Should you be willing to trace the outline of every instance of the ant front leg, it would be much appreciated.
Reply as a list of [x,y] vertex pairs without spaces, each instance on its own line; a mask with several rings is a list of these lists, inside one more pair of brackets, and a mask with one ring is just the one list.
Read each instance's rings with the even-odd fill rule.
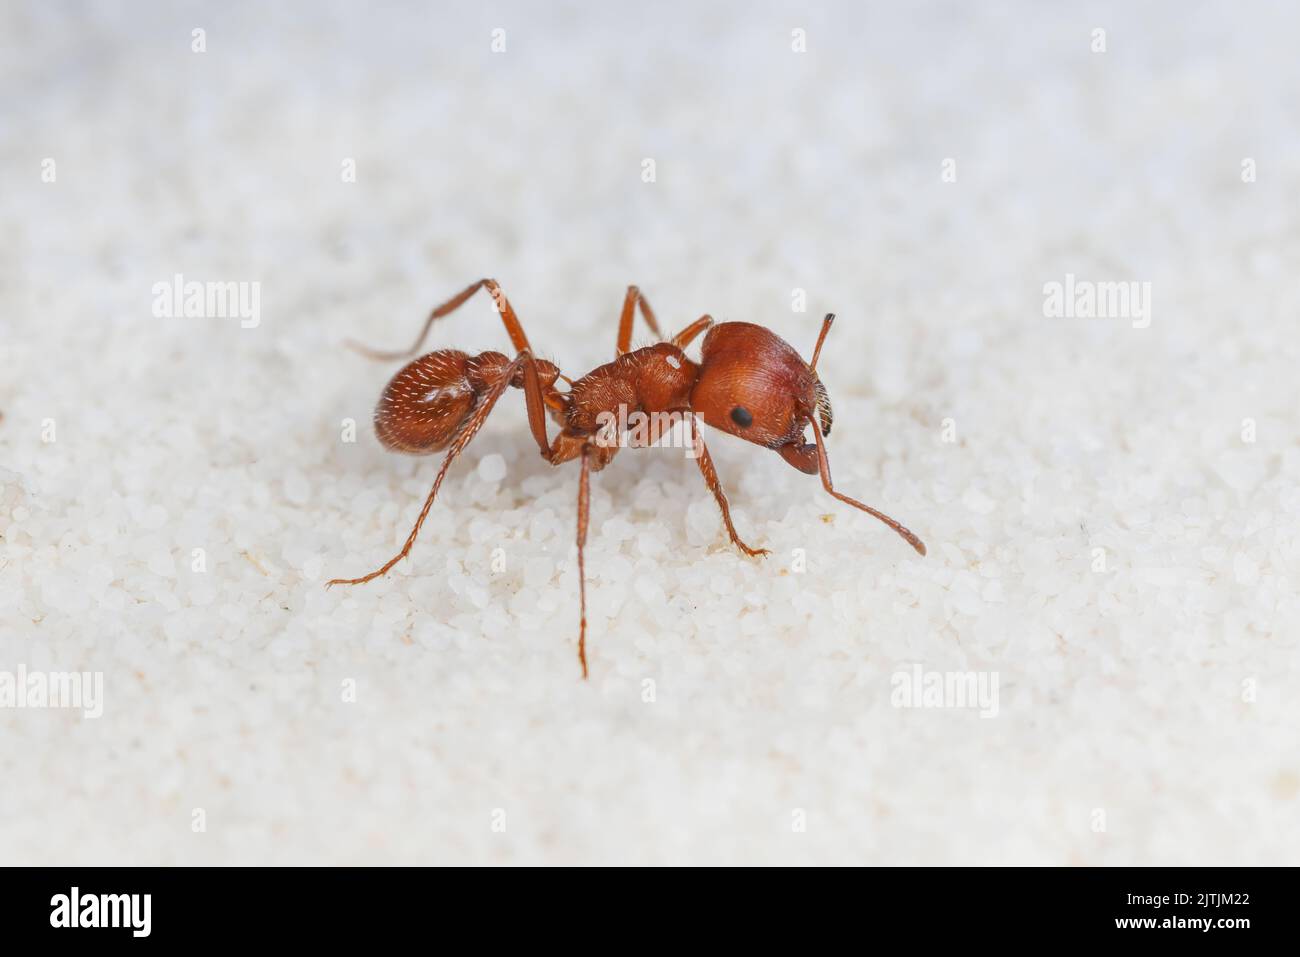
[[683,349],[701,333],[707,330],[714,324],[714,320],[709,314],[705,314],[679,333],[671,340],[673,345]]
[[724,523],[731,542],[749,557],[761,557],[770,554],[769,550],[750,548],[737,534],[730,515],[728,500],[722,488],[715,468],[695,419],[694,413],[688,413],[687,418],[691,434],[693,455],[707,486],[714,496],[721,511]]
[[486,288],[492,297],[516,352],[530,351],[530,346],[521,324],[511,305],[496,280],[485,278],[469,286],[454,297],[431,311],[418,337],[408,351],[384,351],[371,349],[352,340],[346,341],[350,347],[368,357],[381,360],[392,360],[412,357],[417,354],[435,321],[453,312],[467,301],[479,288]]

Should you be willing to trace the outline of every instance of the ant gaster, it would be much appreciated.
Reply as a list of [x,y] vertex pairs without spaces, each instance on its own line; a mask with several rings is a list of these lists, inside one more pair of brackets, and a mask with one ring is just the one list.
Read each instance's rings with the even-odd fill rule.
[[[768,554],[741,541],[732,523],[728,502],[695,421],[696,415],[715,428],[774,451],[802,473],[819,474],[824,489],[836,499],[868,513],[890,526],[923,556],[927,549],[916,535],[891,518],[833,488],[823,437],[831,432],[832,412],[828,394],[816,372],[817,360],[835,315],[826,315],[810,362],[805,362],[793,347],[765,327],[745,322],[716,323],[707,313],[668,341],[630,351],[634,313],[638,310],[655,335],[662,338],[653,310],[635,285],[627,289],[618,329],[615,360],[574,381],[561,374],[555,363],[536,358],[519,320],[495,279],[482,279],[432,311],[414,345],[405,352],[381,352],[350,344],[375,359],[403,359],[417,354],[434,322],[458,308],[482,287],[490,292],[516,352],[514,359],[492,350],[475,356],[456,350],[436,350],[410,362],[391,379],[377,406],[374,419],[378,440],[390,450],[417,455],[448,450],[418,517],[398,555],[361,579],[336,579],[327,584],[361,584],[383,575],[408,555],[451,464],[475,436],[508,386],[523,389],[529,426],[543,458],[555,466],[576,458],[580,461],[577,533],[580,603],[579,658],[584,679],[587,675],[584,548],[588,529],[590,472],[602,470],[618,452],[618,444],[600,440],[601,427],[620,412],[677,413],[685,418],[699,469],[718,505],[731,542],[749,557]],[[684,348],[704,332],[699,363],[688,358]],[[560,429],[553,442],[547,438],[547,412]],[[805,427],[810,426],[814,443],[804,441]],[[565,392],[555,386],[561,378],[569,385]]]

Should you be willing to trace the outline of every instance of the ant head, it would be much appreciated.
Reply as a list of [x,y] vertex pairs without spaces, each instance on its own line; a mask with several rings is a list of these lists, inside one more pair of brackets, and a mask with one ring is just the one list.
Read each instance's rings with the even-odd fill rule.
[[817,357],[833,316],[827,317],[811,364],[805,362],[793,347],[765,327],[743,322],[724,323],[713,327],[702,342],[702,358],[699,375],[691,395],[692,407],[710,426],[780,453],[787,461],[804,472],[817,472],[815,450],[802,441],[806,424],[813,422],[828,436],[833,422],[828,393],[815,371]]

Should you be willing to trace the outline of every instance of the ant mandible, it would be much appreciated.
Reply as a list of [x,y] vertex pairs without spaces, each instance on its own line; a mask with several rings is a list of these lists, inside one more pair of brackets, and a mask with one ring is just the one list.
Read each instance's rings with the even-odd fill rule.
[[[816,372],[817,361],[835,315],[826,315],[810,362],[806,363],[794,348],[765,327],[745,322],[716,323],[707,313],[668,341],[630,351],[634,314],[638,309],[654,334],[663,339],[653,310],[635,285],[627,289],[618,329],[615,360],[574,381],[563,375],[554,363],[536,358],[516,314],[495,280],[483,278],[431,312],[415,344],[407,351],[381,352],[350,342],[361,353],[383,361],[416,356],[434,322],[457,309],[482,287],[490,292],[516,352],[514,360],[494,350],[473,356],[458,350],[440,349],[409,362],[388,382],[374,413],[375,430],[381,443],[390,450],[417,455],[448,450],[418,517],[400,552],[378,569],[358,579],[334,579],[327,584],[359,585],[385,574],[410,552],[450,466],[475,436],[508,386],[524,390],[529,427],[543,457],[554,466],[579,458],[577,542],[580,595],[579,656],[583,677],[587,678],[584,550],[588,529],[590,472],[602,470],[616,454],[618,444],[600,440],[600,429],[622,410],[681,414],[687,422],[698,468],[719,506],[730,541],[748,556],[766,556],[768,550],[751,548],[737,534],[713,463],[695,422],[696,414],[712,427],[777,452],[787,462],[804,473],[818,474],[828,494],[885,522],[924,557],[927,549],[915,534],[890,517],[834,489],[823,438],[831,432],[832,412],[827,392]],[[684,349],[706,329],[698,364],[687,357]],[[552,443],[547,437],[546,412],[561,429]],[[803,441],[806,426],[810,426],[814,443]],[[555,388],[561,378],[570,386],[565,392]]]

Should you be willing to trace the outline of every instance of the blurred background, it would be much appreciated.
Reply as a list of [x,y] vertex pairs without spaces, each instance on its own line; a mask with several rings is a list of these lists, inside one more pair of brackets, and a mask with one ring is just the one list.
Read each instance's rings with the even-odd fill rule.
[[[0,631],[0,666],[103,671],[105,716],[0,708],[0,860],[9,863],[1295,863],[1298,576],[1295,410],[1300,261],[1300,17],[1289,4],[473,3],[8,3],[0,5]],[[898,517],[931,545],[926,560],[766,452],[719,436],[709,440],[744,538],[775,553],[761,565],[733,554],[695,468],[670,451],[625,454],[595,482],[589,574],[591,683],[576,681],[575,471],[552,471],[532,451],[519,398],[508,396],[451,477],[410,560],[367,589],[325,592],[324,579],[367,572],[394,552],[417,513],[437,462],[387,455],[369,433],[370,410],[392,368],[346,351],[348,336],[388,349],[407,346],[429,308],[483,275],[499,278],[537,349],[574,377],[611,358],[623,289],[639,283],[669,331],[703,314],[767,324],[808,356],[824,312],[840,316],[820,366],[837,412],[829,449],[839,488]],[[897,708],[890,678],[911,665],[1000,676],[999,717]],[[1150,322],[1047,316],[1044,286],[1067,278],[1151,284]],[[154,288],[185,280],[258,284],[258,320],[159,315]],[[507,349],[493,310],[475,300],[436,330],[429,346]]]

